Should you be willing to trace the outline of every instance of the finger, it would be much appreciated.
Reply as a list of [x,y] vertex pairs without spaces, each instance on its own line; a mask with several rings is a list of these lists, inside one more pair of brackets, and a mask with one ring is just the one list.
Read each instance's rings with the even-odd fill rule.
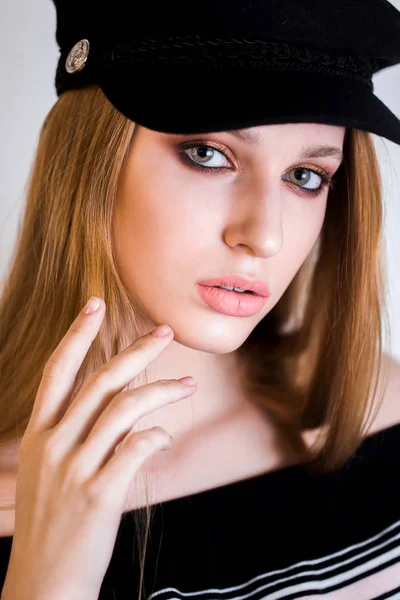
[[129,434],[133,433],[132,429],[141,418],[170,403],[176,402],[192,395],[197,389],[197,385],[189,386],[174,380],[163,380],[143,386],[135,390],[130,390],[117,395],[102,413],[76,456],[80,463],[79,472],[83,479],[87,480],[103,467],[113,454],[117,445]]
[[151,332],[139,338],[101,367],[86,380],[73,400],[56,428],[59,435],[66,440],[69,447],[78,443],[82,443],[86,439],[97,420],[109,403],[161,353],[173,339],[173,332],[171,331],[166,336],[156,337]]
[[155,427],[150,429],[128,435],[123,441],[117,451],[112,456],[103,469],[98,472],[91,482],[92,489],[100,502],[113,506],[117,506],[122,510],[125,504],[126,498],[133,480],[137,473],[145,462],[157,451],[164,449],[170,448],[173,442],[171,437],[162,427]]
[[62,405],[66,397],[70,395],[73,389],[77,374],[88,351],[100,328],[105,312],[105,304],[102,299],[98,299],[100,303],[96,311],[88,315],[84,314],[85,307],[76,318],[49,358],[44,369],[29,422],[25,433],[32,432],[38,432],[52,427],[58,422]]

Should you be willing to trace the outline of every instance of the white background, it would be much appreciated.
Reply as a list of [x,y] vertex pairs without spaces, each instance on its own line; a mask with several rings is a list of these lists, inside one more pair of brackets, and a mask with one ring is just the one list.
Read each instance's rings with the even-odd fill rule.
[[[46,115],[57,99],[54,84],[55,72],[59,54],[55,39],[56,17],[55,8],[52,0],[0,0],[0,148],[0,285],[15,241],[17,226],[21,217],[25,198],[25,185],[38,139],[39,130]],[[400,215],[400,146],[385,139],[374,136],[383,176],[385,212],[385,247],[388,259],[389,311],[392,341],[390,348],[384,338],[385,350],[400,360],[400,233],[399,229]],[[400,64],[384,70],[373,77],[374,92],[400,119]],[[79,20],[79,4],[71,2],[70,8]],[[400,0],[392,0],[392,4],[400,11]]]

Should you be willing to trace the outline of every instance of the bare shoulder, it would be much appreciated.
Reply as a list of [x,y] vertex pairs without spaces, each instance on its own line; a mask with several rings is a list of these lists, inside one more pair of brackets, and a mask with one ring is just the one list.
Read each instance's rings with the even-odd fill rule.
[[[378,408],[378,412],[373,420],[369,419],[369,425],[365,434],[366,437],[391,426],[400,423],[400,363],[398,360],[386,353],[382,353],[381,358],[381,367],[376,395],[372,412],[372,417]],[[311,447],[320,433],[320,428],[304,431],[302,436],[306,444]],[[382,385],[386,385],[380,407],[378,401],[382,393]],[[370,394],[370,399],[375,389],[371,389]]]
[[[368,430],[367,435],[371,434],[396,424],[400,423],[400,362],[392,356],[382,353],[382,365],[377,394],[376,403],[382,394],[381,384],[386,382],[386,387],[382,403],[374,420],[371,424]],[[370,391],[372,396],[373,390]]]

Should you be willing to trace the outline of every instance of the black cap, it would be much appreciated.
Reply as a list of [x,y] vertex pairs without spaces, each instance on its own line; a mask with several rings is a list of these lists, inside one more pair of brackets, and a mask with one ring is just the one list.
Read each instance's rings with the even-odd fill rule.
[[373,92],[373,74],[400,63],[400,12],[386,0],[203,0],[197,4],[186,0],[130,2],[114,0],[112,4],[81,0],[77,9],[71,10],[71,4],[65,0],[53,0],[57,11],[56,39],[61,52],[55,80],[56,93],[97,83],[111,103],[128,118],[147,128],[166,133],[199,133],[241,128],[265,124],[305,122],[323,123],[366,130],[400,144],[400,120]]

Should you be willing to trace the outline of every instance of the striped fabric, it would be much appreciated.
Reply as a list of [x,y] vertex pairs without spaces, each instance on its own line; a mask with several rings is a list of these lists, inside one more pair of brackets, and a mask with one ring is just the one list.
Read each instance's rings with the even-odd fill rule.
[[[400,423],[370,435],[341,470],[329,474],[311,475],[300,465],[295,465],[240,481],[155,505],[145,564],[145,600],[261,600],[325,599],[330,600],[400,600]],[[132,512],[126,512],[122,518],[113,553],[98,600],[132,600],[138,598],[139,560]],[[3,583],[7,567],[12,538],[0,538],[0,563]]]

